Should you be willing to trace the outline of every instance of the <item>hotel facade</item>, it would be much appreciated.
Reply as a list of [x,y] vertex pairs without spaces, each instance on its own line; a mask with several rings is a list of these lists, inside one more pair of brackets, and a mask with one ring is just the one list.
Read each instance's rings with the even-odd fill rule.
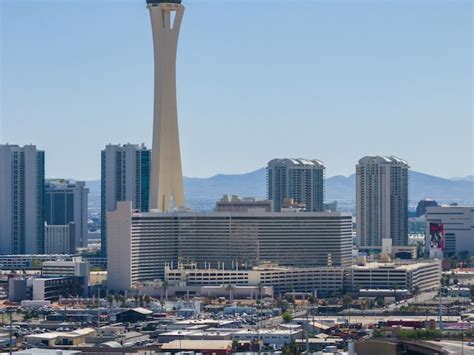
[[206,262],[211,267],[233,267],[250,268],[265,262],[277,263],[282,266],[303,267],[350,266],[352,259],[352,224],[351,215],[346,213],[318,213],[314,212],[296,213],[200,213],[184,212],[156,213],[134,213],[130,202],[118,202],[116,211],[109,212],[107,218],[108,244],[108,281],[110,289],[130,289],[137,283],[159,279],[164,280],[165,263],[182,261],[189,262]]

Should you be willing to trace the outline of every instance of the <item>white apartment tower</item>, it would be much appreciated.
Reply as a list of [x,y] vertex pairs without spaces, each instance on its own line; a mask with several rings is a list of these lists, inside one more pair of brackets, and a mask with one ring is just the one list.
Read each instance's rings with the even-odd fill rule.
[[101,252],[105,257],[107,249],[106,212],[115,210],[118,201],[131,201],[132,208],[144,212],[148,211],[149,188],[151,151],[143,145],[127,144],[123,145],[113,145],[109,144],[101,153]]
[[273,204],[273,208],[275,212],[281,212],[285,199],[292,199],[295,203],[304,205],[306,211],[321,212],[324,210],[324,175],[325,167],[322,161],[314,159],[313,160],[305,159],[287,158],[285,159],[274,159],[269,162],[267,168],[267,176],[268,198]]
[[0,146],[0,254],[40,254],[44,252],[44,210],[43,206],[44,192],[44,151],[37,150],[35,145],[20,146],[7,144]]
[[149,208],[164,212],[184,206],[184,194],[178,128],[176,90],[176,55],[179,32],[184,10],[180,0],[147,0],[152,27],[154,50],[154,63],[155,69],[153,143],[152,149],[153,153],[150,193]]
[[357,235],[360,247],[380,247],[383,239],[391,239],[394,246],[407,245],[408,231],[408,177],[409,167],[407,162],[394,156],[387,157],[383,156],[367,156],[360,159],[356,167]]

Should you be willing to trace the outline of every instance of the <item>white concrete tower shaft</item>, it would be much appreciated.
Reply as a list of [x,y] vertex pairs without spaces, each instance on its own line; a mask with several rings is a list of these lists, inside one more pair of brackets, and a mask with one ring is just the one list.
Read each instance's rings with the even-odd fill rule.
[[154,87],[154,116],[150,190],[149,203],[149,210],[154,209],[164,212],[180,207],[184,207],[184,194],[179,139],[177,115],[176,84],[176,59],[177,45],[180,27],[185,7],[180,4],[181,0],[147,0],[152,26],[154,49],[155,82]]

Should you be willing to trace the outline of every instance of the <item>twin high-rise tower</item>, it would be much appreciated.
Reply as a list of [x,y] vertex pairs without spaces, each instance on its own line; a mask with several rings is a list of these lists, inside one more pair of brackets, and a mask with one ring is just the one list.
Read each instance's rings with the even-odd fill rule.
[[357,233],[359,240],[359,245],[366,248],[381,246],[383,239],[389,239],[394,246],[408,245],[408,195],[409,165],[405,160],[392,156],[367,156],[360,159],[356,167]]
[[182,17],[185,9],[181,4],[181,0],[147,0],[152,26],[154,50],[155,77],[154,84],[154,114],[151,177],[149,204],[149,208],[164,212],[184,206],[184,195],[177,116],[176,83],[176,60],[177,44]]

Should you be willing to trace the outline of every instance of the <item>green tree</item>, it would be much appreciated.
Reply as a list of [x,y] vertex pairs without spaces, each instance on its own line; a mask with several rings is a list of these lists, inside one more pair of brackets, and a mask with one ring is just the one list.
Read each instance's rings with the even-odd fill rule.
[[348,308],[352,303],[353,299],[352,299],[351,295],[346,294],[346,296],[345,294],[342,300],[344,307],[344,308]]
[[375,338],[379,338],[383,337],[383,333],[382,330],[378,329],[374,329],[373,333],[373,337]]
[[397,337],[401,339],[414,339],[431,340],[442,337],[442,332],[438,330],[434,329],[401,329],[397,331]]
[[283,322],[286,323],[291,323],[293,319],[293,317],[291,313],[287,311],[285,311],[282,315]]
[[235,352],[237,351],[239,344],[238,340],[233,339],[235,340],[232,341],[232,351]]
[[294,341],[292,342],[284,345],[282,349],[282,355],[298,355],[302,353],[300,349],[299,350],[295,342]]
[[31,268],[34,269],[41,269],[42,265],[42,264],[41,260],[37,259],[33,259],[31,262]]

